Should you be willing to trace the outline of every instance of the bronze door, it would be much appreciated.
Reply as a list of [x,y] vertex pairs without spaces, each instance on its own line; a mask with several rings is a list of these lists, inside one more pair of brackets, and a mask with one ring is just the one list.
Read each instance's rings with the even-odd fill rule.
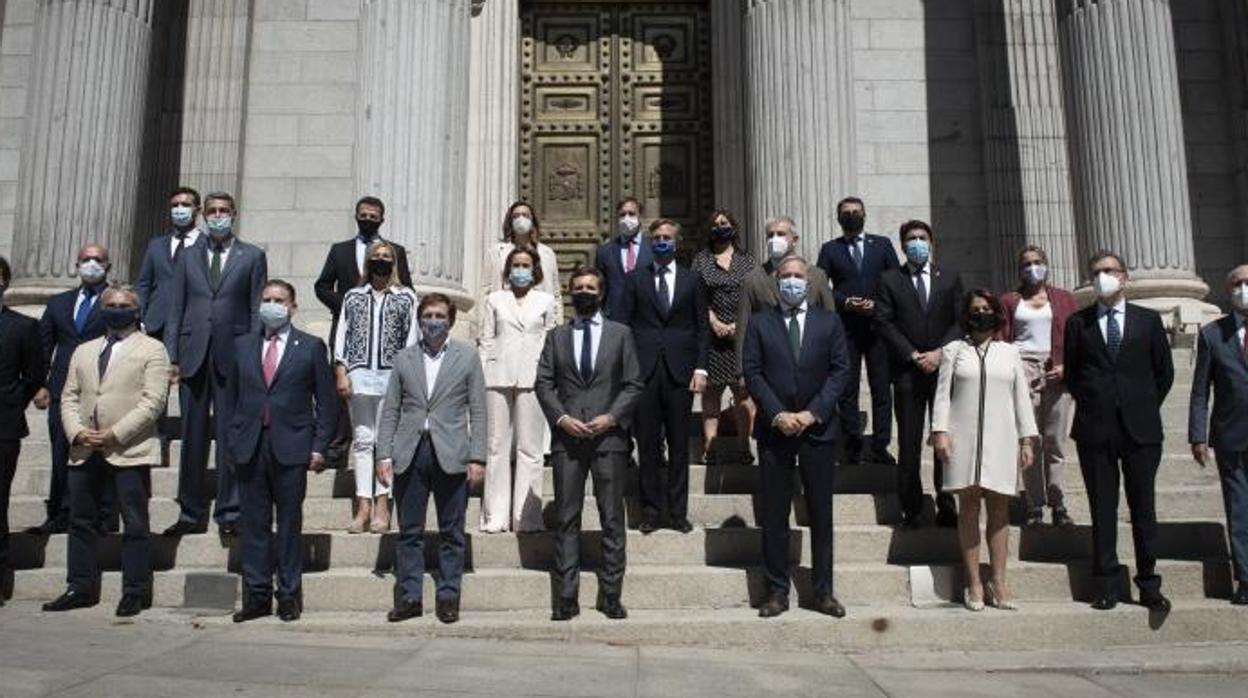
[[541,221],[543,240],[558,252],[562,275],[579,264],[592,263],[594,247],[614,231],[614,202],[633,195],[643,203],[643,220],[671,217],[686,227],[685,250],[701,244],[703,219],[712,207],[709,11],[704,3],[592,3],[532,2],[522,6],[520,182],[521,198],[532,203]]

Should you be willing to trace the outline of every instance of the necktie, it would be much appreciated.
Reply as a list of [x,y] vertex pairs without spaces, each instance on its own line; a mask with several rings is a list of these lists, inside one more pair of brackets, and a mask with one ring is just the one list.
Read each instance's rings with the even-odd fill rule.
[[1245,357],[1245,359],[1248,359],[1248,322],[1245,323],[1245,328],[1243,346]]
[[627,249],[626,254],[626,258],[625,269],[626,273],[634,270],[636,262],[636,248],[633,240],[629,240],[626,244]]
[[668,265],[662,265],[656,268],[659,276],[658,287],[658,291],[659,307],[662,314],[667,315],[670,311],[671,304],[669,288],[667,281]]
[[[264,355],[262,364],[264,381],[267,387],[271,387],[277,370],[278,362],[278,351],[279,335],[275,334],[268,339],[268,345]],[[270,408],[268,402],[266,401],[262,417],[262,425],[268,427],[271,421]]]
[[851,254],[855,265],[860,272],[862,268],[862,252],[860,248],[860,238],[854,238],[850,243]]
[[801,330],[798,319],[798,309],[793,309],[790,313],[788,325],[788,336],[790,347],[793,353],[795,360],[799,358],[801,342]]
[[922,309],[926,312],[928,305],[928,292],[922,271],[920,270],[916,275],[916,289]]
[[588,319],[582,319],[578,321],[582,334],[582,341],[580,359],[580,370],[581,376],[586,383],[589,383],[592,378],[593,372],[592,332],[592,322]]
[[222,269],[222,262],[221,257],[222,251],[220,247],[213,246],[210,269],[210,283],[215,291],[218,287],[220,282]]
[[85,329],[94,304],[94,299],[97,291],[90,287],[83,287],[82,291],[83,295],[83,299],[75,315],[74,322],[77,333],[81,335]]
[[1116,359],[1120,350],[1122,341],[1121,330],[1119,323],[1116,318],[1117,311],[1114,309],[1108,309],[1106,326],[1107,346],[1112,358]]
[[120,338],[113,336],[108,336],[104,348],[99,356],[97,365],[99,381],[102,385],[111,356],[111,353],[115,344]]
[[176,264],[179,257],[186,244],[187,234],[185,233],[180,233],[175,236],[177,243],[173,250],[172,261]]

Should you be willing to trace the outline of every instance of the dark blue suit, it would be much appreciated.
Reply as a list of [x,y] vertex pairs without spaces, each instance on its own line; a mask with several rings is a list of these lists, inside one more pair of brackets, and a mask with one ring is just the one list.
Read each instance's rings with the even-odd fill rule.
[[[614,236],[597,247],[594,265],[604,276],[605,284],[605,298],[602,309],[605,318],[616,320],[621,316],[623,299],[626,291],[626,274],[622,259],[624,248],[618,236]],[[634,270],[647,267],[654,262],[650,237],[643,233],[639,233],[637,255]]]
[[[814,591],[817,598],[832,595],[833,522],[833,460],[840,431],[836,408],[848,381],[849,369],[844,330],[836,314],[821,308],[807,307],[798,356],[794,356],[789,341],[788,318],[779,307],[762,311],[750,317],[744,348],[743,371],[746,384],[758,408],[753,432],[759,447],[764,562],[769,593],[789,595],[789,512],[794,494],[793,473],[795,465],[799,468],[810,519]],[[772,425],[781,412],[797,413],[809,410],[817,421],[799,436],[786,436]]]
[[25,413],[26,408],[46,379],[47,369],[39,341],[38,321],[0,305],[0,571],[8,568],[8,513],[10,489],[20,453],[21,440],[29,434]]
[[241,505],[241,563],[245,586],[250,595],[262,597],[265,604],[273,591],[272,526],[275,506],[277,515],[278,599],[298,598],[301,585],[302,561],[302,508],[311,453],[325,454],[336,425],[338,402],[325,344],[320,339],[292,328],[271,385],[265,385],[262,356],[266,348],[264,333],[253,333],[237,338],[234,343],[235,361],[230,375],[227,404],[230,409],[228,446],[239,484]]
[[847,438],[861,439],[864,428],[859,407],[859,399],[862,362],[866,360],[872,407],[872,446],[879,451],[885,449],[891,440],[892,408],[888,349],[873,330],[871,316],[845,311],[845,303],[849,297],[875,298],[881,276],[885,271],[900,268],[900,263],[890,240],[884,236],[862,233],[862,262],[860,267],[855,263],[851,250],[850,238],[842,236],[825,243],[820,250],[817,264],[827,275],[832,284],[836,306],[846,331],[846,340],[850,371],[849,379],[840,406],[840,418]]
[[171,251],[174,232],[166,232],[150,240],[144,257],[139,275],[134,285],[141,302],[143,310],[142,322],[145,330],[149,335],[159,338],[163,337],[163,330],[169,311],[171,292],[170,288],[176,269]]

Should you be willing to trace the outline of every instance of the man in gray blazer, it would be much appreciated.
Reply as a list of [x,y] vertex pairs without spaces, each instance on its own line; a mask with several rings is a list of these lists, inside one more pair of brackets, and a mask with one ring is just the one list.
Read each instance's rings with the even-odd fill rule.
[[444,623],[455,623],[459,617],[459,603],[465,552],[465,516],[469,486],[475,487],[483,481],[488,446],[485,383],[481,361],[473,346],[447,337],[456,317],[456,307],[448,297],[437,292],[423,295],[418,310],[422,340],[397,354],[383,404],[375,450],[377,478],[383,485],[393,485],[400,530],[396,548],[397,575],[394,608],[388,613],[388,621],[397,622],[423,615],[424,532],[429,494],[434,496],[440,539],[436,615]]
[[[1203,468],[1208,460],[1208,446],[1213,445],[1221,480],[1235,577],[1238,584],[1231,601],[1234,605],[1248,605],[1248,263],[1234,268],[1227,277],[1227,288],[1235,311],[1202,328],[1198,336],[1196,364],[1190,398],[1189,419],[1189,440],[1195,459]],[[1210,385],[1215,395],[1210,429],[1209,401]]]
[[176,264],[183,254],[197,242],[202,233],[197,226],[197,216],[201,207],[200,195],[194,188],[180,187],[171,192],[169,199],[171,230],[155,237],[149,242],[142,264],[139,276],[134,286],[144,310],[142,320],[144,331],[152,337],[163,338],[164,326],[169,313],[170,287],[173,280]]
[[183,426],[178,495],[181,511],[179,520],[164,532],[165,536],[206,532],[208,505],[204,482],[209,444],[209,415],[213,413],[216,451],[217,492],[215,518],[223,535],[235,534],[240,513],[238,490],[224,443],[229,423],[228,409],[219,409],[217,398],[225,395],[228,377],[233,365],[234,338],[259,331],[258,304],[267,276],[267,260],[264,251],[234,237],[236,205],[229,193],[213,193],[205,197],[203,211],[208,233],[180,255],[170,287],[170,304],[164,330],[164,341],[172,365],[172,381],[180,382],[179,397]]
[[644,389],[631,331],[627,326],[604,319],[600,310],[604,291],[603,274],[593,267],[582,267],[572,273],[569,288],[575,312],[573,321],[548,333],[538,367],[534,390],[551,427],[558,525],[555,559],[557,593],[551,620],[566,621],[579,614],[580,532],[586,476],[592,472],[602,531],[602,567],[599,573],[599,592],[596,607],[609,618],[618,619],[628,616],[620,601],[625,564],[624,490],[627,464],[631,448],[627,431],[635,407]]

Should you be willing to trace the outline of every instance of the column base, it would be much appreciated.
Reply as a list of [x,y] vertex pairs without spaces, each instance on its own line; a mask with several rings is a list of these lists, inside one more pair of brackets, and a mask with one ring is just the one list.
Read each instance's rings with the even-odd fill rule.
[[50,297],[80,285],[77,279],[69,277],[62,279],[20,278],[14,279],[6,291],[4,297],[5,305],[16,310],[20,307],[32,307],[37,309],[40,314]]
[[[1217,306],[1202,300],[1209,295],[1209,286],[1197,277],[1175,278],[1133,278],[1128,283],[1126,292],[1128,300],[1141,306],[1155,310],[1161,314],[1166,329],[1176,335],[1194,335],[1199,327],[1223,315],[1223,311]],[[1082,285],[1073,292],[1081,305],[1089,305],[1095,301],[1095,295],[1090,285]]]

